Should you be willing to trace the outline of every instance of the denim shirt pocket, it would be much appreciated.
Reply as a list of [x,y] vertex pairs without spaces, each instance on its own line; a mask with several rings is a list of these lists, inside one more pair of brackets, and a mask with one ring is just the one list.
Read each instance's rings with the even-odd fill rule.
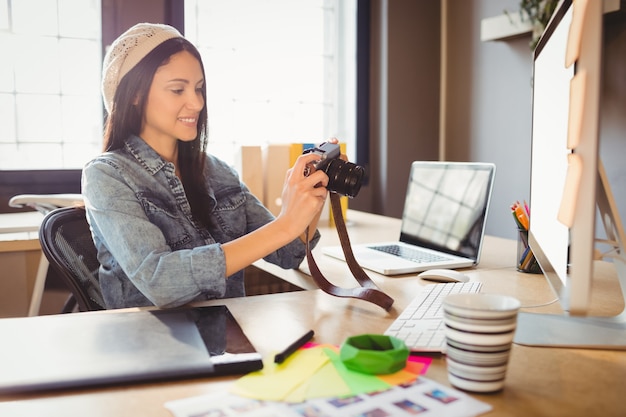
[[146,190],[137,193],[137,197],[140,202],[149,221],[158,227],[162,232],[168,245],[172,251],[185,248],[193,240],[186,228],[184,219],[181,219],[182,214],[172,202],[162,198],[156,194]]
[[241,236],[247,233],[247,228],[245,204],[245,195],[240,187],[228,187],[216,192],[215,196],[217,204],[214,210],[214,217],[219,228],[230,240]]

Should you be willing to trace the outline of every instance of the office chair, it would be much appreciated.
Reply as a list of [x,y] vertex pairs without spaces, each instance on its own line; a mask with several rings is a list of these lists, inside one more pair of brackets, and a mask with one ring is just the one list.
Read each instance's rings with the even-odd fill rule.
[[86,218],[84,207],[64,207],[53,210],[44,217],[39,232],[39,238],[43,252],[50,264],[58,273],[71,290],[74,300],[68,300],[62,312],[72,312],[76,306],[81,311],[105,310],[105,304],[99,287],[98,276],[99,263],[97,259],[97,253]]
[[57,208],[77,205],[81,205],[83,201],[83,198],[81,194],[19,194],[10,198],[9,203],[10,207],[18,208],[29,207],[45,215]]
[[[19,208],[28,207],[39,212],[44,216],[56,208],[71,206],[82,205],[83,199],[82,194],[21,194],[11,197],[8,203],[10,207]],[[46,257],[42,254],[35,279],[34,285],[28,312],[28,316],[38,316],[44,291],[49,266]]]

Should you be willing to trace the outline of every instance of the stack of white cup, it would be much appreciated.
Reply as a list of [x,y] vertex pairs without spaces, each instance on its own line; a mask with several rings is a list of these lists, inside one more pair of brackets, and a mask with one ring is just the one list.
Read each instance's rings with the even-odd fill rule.
[[503,388],[520,306],[519,300],[509,296],[479,293],[449,295],[445,298],[443,304],[446,341],[446,351],[449,382],[457,388],[474,392],[494,392]]

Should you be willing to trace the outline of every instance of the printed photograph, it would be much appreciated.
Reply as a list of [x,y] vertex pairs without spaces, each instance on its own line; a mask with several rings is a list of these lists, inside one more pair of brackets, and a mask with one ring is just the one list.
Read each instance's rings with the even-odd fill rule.
[[392,415],[387,412],[379,408],[376,408],[371,410],[355,415],[355,417],[388,417]]
[[363,399],[358,396],[354,396],[350,397],[340,398],[335,398],[329,401],[329,403],[337,408],[341,408],[350,405],[358,403],[363,401]]
[[428,409],[412,401],[406,399],[402,401],[394,402],[393,404],[407,413],[411,415],[416,415],[428,411]]
[[440,389],[435,389],[425,393],[425,395],[441,402],[442,403],[447,404],[455,401],[459,398],[449,395],[444,391]]
[[303,403],[299,404],[290,406],[291,410],[295,412],[304,417],[332,417],[321,410],[316,406],[312,404]]

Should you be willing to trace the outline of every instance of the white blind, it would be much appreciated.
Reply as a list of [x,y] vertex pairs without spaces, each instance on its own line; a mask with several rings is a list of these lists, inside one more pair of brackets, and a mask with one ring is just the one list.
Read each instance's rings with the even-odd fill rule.
[[199,49],[203,57],[207,79],[210,151],[227,161],[232,161],[240,145],[299,142],[318,143],[334,135],[347,144],[349,152],[353,147],[355,132],[356,95],[356,0],[343,1],[339,0],[185,0],[185,34]]

